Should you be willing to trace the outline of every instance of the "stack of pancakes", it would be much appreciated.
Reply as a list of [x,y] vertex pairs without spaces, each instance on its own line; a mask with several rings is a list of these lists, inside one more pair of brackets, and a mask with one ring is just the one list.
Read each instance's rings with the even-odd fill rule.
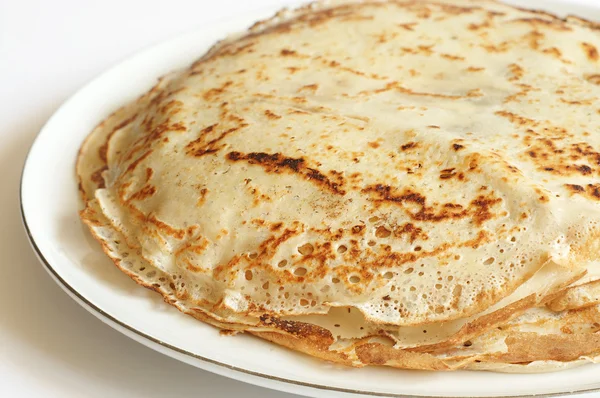
[[447,0],[425,1],[320,2],[256,23],[248,32],[220,42],[189,68],[166,76],[146,94],[112,114],[93,131],[81,148],[76,170],[86,206],[80,216],[117,266],[139,284],[155,290],[179,310],[226,331],[248,333],[320,358],[352,366],[381,365],[403,368],[444,370],[461,368],[523,372],[562,369],[600,357],[600,100],[600,28],[591,22],[518,9],[490,1]]

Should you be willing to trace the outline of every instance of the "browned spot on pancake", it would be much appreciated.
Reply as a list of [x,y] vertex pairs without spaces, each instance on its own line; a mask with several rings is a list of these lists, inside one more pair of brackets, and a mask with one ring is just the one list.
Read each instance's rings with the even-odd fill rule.
[[318,90],[318,85],[316,84],[308,84],[310,85],[305,85],[301,87],[298,91],[311,91],[316,92],[314,91]]
[[600,74],[593,74],[591,75],[586,75],[585,78],[587,81],[593,84],[600,85]]
[[465,177],[464,173],[455,171],[455,168],[446,168],[448,169],[441,170],[439,178],[443,180],[452,179],[452,178],[456,178],[461,181],[462,181],[466,178]]
[[139,157],[129,165],[124,173],[125,174],[133,172],[138,165],[144,160],[154,151],[150,150],[149,150]]
[[281,119],[281,116],[278,115],[269,110],[265,110],[264,114],[270,119],[274,120],[279,119]]
[[542,28],[546,28],[559,31],[571,31],[572,29],[562,20],[555,18],[549,20],[536,17],[530,18],[522,18],[516,19],[510,22],[525,23],[537,27]]
[[406,223],[394,229],[394,235],[398,237],[408,236],[410,244],[417,240],[427,240],[429,237],[423,230],[422,228],[418,227],[411,223]]
[[143,127],[150,133],[144,135],[135,142],[125,158],[126,161],[133,159],[137,153],[145,149],[148,149],[152,143],[162,139],[164,135],[170,132],[183,132],[187,131],[186,126],[181,123],[171,123],[169,119],[164,121],[152,128],[152,119],[151,119],[144,122],[145,126]]
[[442,57],[451,61],[464,61],[465,59],[464,57],[457,55],[447,54],[443,53],[439,55]]
[[538,170],[557,175],[600,175],[600,152],[587,143],[583,142],[572,142],[573,136],[566,128],[554,125],[548,120],[537,121],[505,111],[500,111],[495,114],[506,118],[523,129],[519,133],[523,140],[523,144],[529,149],[521,157],[534,163]]
[[464,146],[460,144],[455,143],[455,144],[452,145],[452,148],[455,150],[453,151],[458,151],[465,148],[464,147]]
[[219,52],[218,51],[218,56],[235,56],[242,53],[247,52],[245,53],[250,53],[254,51],[252,48],[256,43],[253,41],[252,41],[242,44],[234,42],[221,48]]
[[428,56],[432,55],[434,53],[432,49],[435,45],[417,45],[419,46],[413,48],[411,47],[402,47],[401,49],[404,53],[409,54],[420,54]]
[[108,142],[110,141],[112,137],[115,133],[128,125],[137,118],[137,113],[130,117],[124,120],[120,123],[115,126],[106,138],[105,144],[101,145],[98,150],[98,154],[101,160],[106,163],[107,161]]
[[277,231],[282,228],[283,224],[282,222],[275,222],[277,223],[273,223],[270,227],[270,230],[274,232]]
[[297,52],[295,50],[283,49],[280,51],[280,55],[283,56],[292,56],[297,55]]
[[134,193],[129,199],[130,200],[143,200],[148,198],[152,196],[156,193],[156,189],[154,186],[150,185],[146,185],[140,190]]
[[105,188],[105,181],[103,177],[102,176],[103,172],[109,168],[106,165],[92,173],[91,178],[92,182],[96,185],[98,189],[102,189]]
[[310,115],[310,112],[305,111],[298,109],[293,109],[293,108],[289,110],[288,114],[293,114],[306,115]]
[[[361,255],[360,250],[349,250],[350,254],[349,258],[353,258],[355,266],[341,266],[334,268],[334,272],[342,279],[347,279],[348,276],[359,274],[361,279],[369,281],[374,278],[374,270],[388,269],[391,267],[397,267],[406,264],[413,263],[422,259],[438,256],[448,252],[456,244],[444,243],[429,250],[423,250],[403,252],[393,252],[391,249],[385,250],[380,254],[372,256],[365,256]],[[359,289],[351,284],[350,287],[354,287],[353,292],[360,293]],[[350,291],[348,284],[345,284],[346,288]]]
[[530,126],[534,127],[540,125],[537,121],[518,115],[508,111],[496,111],[495,114],[506,118],[511,122],[516,124],[520,126]]
[[183,102],[176,100],[172,100],[167,102],[159,108],[159,112],[160,114],[169,115],[174,115],[178,113],[183,107]]
[[[192,243],[188,243],[183,246],[177,253],[180,251],[186,251],[191,252],[197,254],[203,254],[208,246],[209,242],[207,239],[200,238],[198,239]],[[196,242],[200,241],[200,243]]]
[[355,350],[357,356],[361,362],[372,365],[399,364],[408,368],[414,368],[430,370],[447,370],[451,368],[443,361],[429,354],[413,353],[406,350],[401,350],[378,343],[372,343],[366,342],[357,346]]
[[589,176],[594,175],[600,175],[600,153],[587,143],[579,142],[581,143],[563,144],[559,139],[542,138],[530,139],[526,137],[525,141],[531,147],[527,154],[528,158],[536,164],[538,170],[543,171],[562,176],[575,175]]
[[110,138],[110,136],[109,136],[105,143],[101,145],[98,149],[98,155],[101,160],[105,163],[107,162],[108,144],[108,142]]
[[183,239],[185,236],[185,232],[186,231],[174,228],[158,219],[154,215],[150,215],[146,217],[146,221],[156,226],[158,230],[177,239]]
[[539,49],[541,42],[541,40],[545,38],[545,35],[541,32],[537,30],[534,30],[524,35],[522,38],[527,41],[530,48],[535,50]]
[[535,192],[539,195],[538,198],[539,201],[543,203],[545,203],[549,202],[549,198],[547,194],[541,189],[539,188],[535,188]]
[[463,6],[449,4],[439,2],[441,3],[434,3],[436,7],[438,7],[445,13],[453,15],[458,15],[469,14],[475,11],[480,9],[479,7]]
[[417,18],[422,19],[428,19],[430,18],[432,13],[431,9],[426,6],[422,6],[420,7],[412,7],[410,11],[414,11]]
[[[307,13],[303,13],[297,17],[280,23],[267,26],[266,22],[258,22],[250,28],[251,33],[247,37],[251,37],[271,35],[281,35],[291,32],[296,27],[304,25],[315,27],[333,19],[344,22],[351,21],[358,21],[371,20],[374,18],[369,15],[362,15],[356,7],[352,4],[340,5],[322,10],[312,10]],[[371,7],[381,7],[381,4],[373,3],[365,4],[364,8]]]
[[469,72],[479,72],[485,70],[485,68],[483,67],[477,67],[471,66],[466,69]]
[[202,97],[207,101],[213,101],[223,93],[233,84],[233,82],[229,80],[224,83],[220,87],[214,88],[209,89],[202,94]]
[[186,263],[186,268],[192,272],[196,272],[195,273],[206,271],[203,268],[195,266],[195,265],[186,260],[184,260]]
[[505,98],[504,103],[515,101],[519,102],[522,99],[520,98],[526,96],[532,91],[539,91],[539,89],[533,87],[533,86],[525,84],[516,84],[516,86],[520,88],[520,90],[514,94],[510,95]]
[[[375,274],[371,271],[375,268],[370,262],[368,262],[359,266],[349,265],[350,266],[342,265],[336,267],[332,270],[336,277],[342,281],[346,290],[354,294],[361,294],[365,292],[366,288],[374,278]],[[356,261],[360,261],[360,256],[356,254],[349,256]]]
[[150,105],[153,106],[157,106],[161,103],[166,99],[173,95],[183,91],[185,90],[185,87],[180,87],[178,88],[170,91],[164,90],[160,90],[156,96],[150,101]]
[[308,102],[306,98],[301,96],[296,96],[298,97],[293,97],[289,98],[289,100],[298,104],[304,104]]
[[193,233],[199,229],[200,228],[196,225],[192,225],[187,228],[186,233],[191,236],[191,235],[195,234]]
[[367,21],[374,20],[374,18],[373,16],[365,15],[350,15],[342,17],[341,16],[340,20],[345,22],[352,21]]
[[376,141],[372,141],[374,142],[370,142],[369,141],[368,146],[375,149],[379,147],[381,145]]
[[266,172],[278,174],[284,172],[293,173],[301,176],[308,181],[322,188],[325,188],[334,193],[339,195],[343,195],[347,192],[342,188],[345,182],[341,174],[335,176],[335,181],[331,180],[318,170],[307,166],[305,159],[286,157],[280,153],[270,154],[259,152],[255,152],[246,154],[234,151],[227,154],[227,159],[234,162],[245,161],[253,165],[260,165]]
[[481,47],[490,53],[502,53],[507,52],[510,48],[510,43],[505,41],[497,44],[487,44],[481,45]]
[[597,48],[593,45],[589,43],[585,42],[582,42],[581,45],[588,59],[592,61],[598,61],[599,57],[599,54]]
[[199,206],[203,205],[206,199],[206,195],[208,194],[208,189],[206,188],[201,188],[199,192],[200,194],[197,202],[196,205]]
[[596,103],[597,99],[592,99],[572,100],[567,100],[563,98],[559,98],[560,102],[570,105],[592,105],[595,101]]
[[415,23],[407,23],[397,24],[395,25],[405,30],[410,31],[414,31],[414,27],[419,23],[413,22]]
[[389,91],[396,91],[403,94],[414,96],[421,96],[438,98],[451,99],[453,100],[465,98],[480,97],[483,95],[480,89],[473,89],[469,91],[463,95],[452,95],[435,93],[421,92],[417,92],[402,86],[397,82],[395,81],[387,84],[384,88],[378,89],[371,91],[364,91],[358,94],[363,94],[381,93]]
[[592,170],[589,166],[585,165],[578,165],[574,167],[576,168],[575,169],[583,175],[588,175],[592,174]]
[[518,80],[522,78],[524,74],[524,69],[519,65],[514,63],[509,65],[509,69],[511,76],[508,81],[514,81]]
[[146,170],[146,182],[148,182],[152,177],[154,173],[153,169],[149,167],[147,167]]
[[180,122],[179,122],[171,124],[168,128],[168,131],[179,132],[186,132],[187,130],[186,126],[182,123]]
[[558,59],[560,59],[562,58],[562,54],[560,50],[559,49],[555,47],[550,47],[552,48],[547,48],[542,51],[544,53],[552,56]]
[[377,80],[386,80],[387,77],[382,76],[372,73],[368,73],[348,67],[336,60],[331,60],[325,59],[320,56],[317,56],[313,58],[316,60],[320,60],[323,65],[332,68],[350,73],[358,76],[371,78]]
[[565,187],[574,193],[578,193],[585,192],[585,188],[580,185],[574,184],[565,184]]
[[359,235],[365,232],[365,226],[363,225],[356,225],[351,228],[351,233],[355,235]]
[[441,179],[449,179],[456,175],[456,173],[455,168],[449,168],[442,170],[439,177]]
[[472,31],[477,31],[482,29],[491,27],[491,21],[489,20],[487,20],[483,22],[478,24],[476,23],[472,23],[468,25],[468,29]]
[[368,186],[361,191],[364,193],[370,194],[374,202],[384,202],[397,204],[403,206],[407,204],[417,205],[421,208],[416,212],[405,209],[406,214],[414,220],[419,221],[438,222],[451,219],[471,218],[476,225],[480,225],[489,220],[498,216],[490,211],[494,206],[502,202],[502,199],[489,196],[480,195],[472,201],[467,208],[459,204],[452,203],[448,203],[435,207],[431,206],[427,206],[426,199],[423,195],[410,189],[406,188],[399,192],[395,189],[389,186],[379,184]]
[[488,197],[481,195],[471,202],[471,214],[474,220],[477,225],[481,225],[482,223],[495,217],[496,215],[491,212],[491,208],[503,201],[499,198]]
[[[242,121],[244,120],[239,118],[237,126],[221,131],[217,131],[218,123],[207,127],[200,132],[199,138],[187,144],[185,148],[188,155],[199,157],[219,151],[223,146],[219,144],[226,136],[248,126],[248,124]],[[212,134],[220,134],[211,140],[210,138]]]
[[400,148],[402,151],[406,151],[417,147],[418,145],[418,143],[414,142],[408,142],[410,143],[403,144]]
[[386,43],[394,39],[398,36],[398,32],[383,32],[383,33],[373,36],[377,39],[377,43],[381,44]]
[[249,184],[245,184],[249,192],[253,197],[253,202],[252,200],[253,206],[255,206],[256,207],[267,202],[271,202],[272,198],[269,196],[261,192],[258,188],[253,186]]
[[263,325],[281,330],[294,336],[304,338],[316,338],[323,342],[328,342],[329,344],[333,343],[333,338],[331,334],[328,330],[312,324],[302,322],[287,320],[282,320],[276,317],[265,314],[260,316],[260,320]]
[[[314,279],[324,277],[327,259],[334,258],[330,241],[323,244],[314,243],[312,252],[294,263],[298,265],[305,263],[303,272],[299,272],[295,273],[289,269],[284,269],[274,268],[271,264],[279,246],[300,233],[296,230],[287,228],[282,231],[282,226],[277,227],[277,223],[272,224],[259,219],[251,221],[256,225],[262,224],[270,230],[281,231],[278,235],[272,235],[261,243],[254,251],[256,254],[252,257],[248,257],[249,264],[243,268],[254,271],[262,270],[269,273],[276,272],[278,277],[282,283],[288,282],[295,283]],[[224,273],[234,273],[238,272],[241,259],[239,256],[226,263],[220,264],[214,269],[214,274],[217,278],[221,277]],[[290,227],[295,228],[304,228],[296,222]],[[328,257],[327,254],[332,254]]]
[[596,201],[600,201],[600,182],[595,184],[588,184],[584,186],[573,184],[565,184],[565,187],[569,190],[571,194],[577,194],[582,195],[588,198]]
[[[325,9],[321,11],[316,11],[301,15],[297,20],[306,23],[313,28],[334,18],[342,21],[371,20],[373,16],[362,15],[358,12],[359,10],[351,4],[342,5],[332,8]],[[369,7],[379,7],[382,5],[374,3],[376,4],[369,4]]]

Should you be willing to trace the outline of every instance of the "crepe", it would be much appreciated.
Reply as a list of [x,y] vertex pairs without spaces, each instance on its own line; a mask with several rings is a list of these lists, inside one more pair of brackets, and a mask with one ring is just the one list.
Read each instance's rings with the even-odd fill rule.
[[[86,206],[81,217],[116,265],[140,284],[155,290],[180,310],[223,329],[248,332],[317,357],[354,366],[374,364],[423,369],[492,368],[508,364],[574,362],[598,353],[596,330],[585,331],[585,338],[545,337],[549,323],[525,337],[517,327],[496,331],[533,314],[556,312],[561,327],[572,323],[571,311],[599,303],[587,289],[597,281],[600,240],[600,136],[600,114],[594,105],[600,91],[597,49],[600,43],[595,25],[578,19],[562,20],[548,14],[521,10],[490,1],[343,1],[313,4],[254,25],[248,32],[220,42],[191,67],[164,77],[151,91],[114,113],[96,128],[82,146],[76,168]],[[507,342],[540,342],[546,338],[572,348],[569,355],[550,355],[547,350],[515,352]],[[478,340],[477,350],[463,346]]]

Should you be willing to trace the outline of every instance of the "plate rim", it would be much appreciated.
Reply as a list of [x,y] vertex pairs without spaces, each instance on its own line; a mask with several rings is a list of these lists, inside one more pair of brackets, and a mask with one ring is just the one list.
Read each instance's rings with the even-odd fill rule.
[[[93,303],[65,280],[44,255],[33,236],[29,225],[23,199],[26,172],[31,162],[31,155],[42,134],[53,119],[77,97],[96,82],[134,58],[154,51],[161,46],[168,46],[175,42],[206,28],[206,25],[214,25],[224,18],[211,19],[204,27],[197,26],[180,34],[172,35],[128,54],[100,72],[81,86],[57,107],[38,132],[29,147],[22,166],[18,188],[19,211],[22,224],[29,243],[38,260],[54,282],[78,304],[101,321],[131,339],[161,354],[194,367],[235,380],[269,389],[290,393],[311,396],[318,392],[351,394],[356,396],[402,398],[417,396],[421,398],[438,398],[442,396],[438,395],[414,395],[343,388],[307,382],[268,374],[225,363],[218,360],[203,356],[160,340],[132,326],[108,313]],[[514,395],[494,395],[493,398],[516,398],[541,396],[550,397],[576,396],[595,392],[600,393],[600,386],[571,391],[549,393]],[[273,12],[278,10],[274,6],[255,9],[251,11],[256,13],[267,10]],[[240,12],[227,16],[227,19],[241,16]],[[291,7],[304,2],[297,0],[291,3]],[[459,398],[464,396],[443,396],[444,398]],[[186,357],[191,361],[184,361],[179,355]],[[591,2],[581,2],[582,4],[591,6]],[[266,384],[273,381],[280,384]],[[198,362],[207,366],[197,366]],[[292,386],[301,390],[291,390]],[[571,0],[560,0],[567,3]]]

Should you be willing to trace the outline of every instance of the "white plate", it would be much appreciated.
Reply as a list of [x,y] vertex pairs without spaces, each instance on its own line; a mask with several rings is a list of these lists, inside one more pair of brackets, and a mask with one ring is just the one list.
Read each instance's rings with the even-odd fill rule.
[[[69,99],[44,126],[31,149],[22,175],[21,196],[23,219],[33,247],[49,273],[70,296],[101,320],[142,344],[179,360],[212,372],[265,387],[318,397],[361,396],[510,396],[534,394],[549,394],[600,389],[600,366],[593,365],[553,374],[511,375],[480,372],[462,372],[444,373],[405,371],[383,368],[350,369],[325,363],[278,347],[249,336],[221,337],[217,330],[181,313],[162,302],[158,295],[140,287],[115,268],[79,221],[77,211],[80,207],[74,173],[74,161],[81,142],[96,124],[121,105],[133,99],[153,85],[156,78],[174,69],[185,66],[200,56],[213,43],[227,34],[241,30],[256,20],[270,15],[274,10],[264,10],[254,14],[219,22],[147,50],[118,65],[94,80]],[[541,8],[562,14],[569,12],[600,21],[600,5],[594,0],[566,2],[530,1],[511,1],[522,6]]]

